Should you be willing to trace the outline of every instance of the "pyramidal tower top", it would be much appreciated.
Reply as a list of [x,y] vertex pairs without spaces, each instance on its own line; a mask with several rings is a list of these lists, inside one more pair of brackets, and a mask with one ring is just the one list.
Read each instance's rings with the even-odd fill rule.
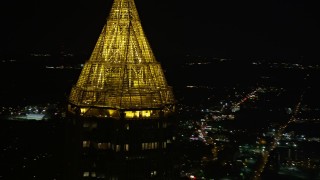
[[100,35],[90,58],[85,64],[76,85],[72,89],[69,98],[69,111],[74,113],[79,112],[84,116],[106,116],[117,117],[120,111],[126,111],[127,115],[131,113],[132,117],[136,111],[144,114],[148,117],[153,110],[160,110],[172,112],[174,108],[174,99],[171,87],[167,83],[161,65],[156,60],[142,28],[138,13],[133,0],[114,0],[110,13]]

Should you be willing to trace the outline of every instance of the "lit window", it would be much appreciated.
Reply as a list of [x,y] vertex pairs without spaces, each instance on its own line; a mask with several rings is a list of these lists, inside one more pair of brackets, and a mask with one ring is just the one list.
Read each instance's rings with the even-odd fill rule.
[[116,145],[116,152],[119,152],[120,150],[120,145]]
[[83,148],[87,148],[90,147],[90,141],[83,141]]
[[157,175],[157,171],[151,171],[151,176],[156,176]]
[[125,117],[128,118],[141,118],[139,117],[147,118],[151,116],[151,112],[150,110],[147,110],[143,111],[125,111]]
[[149,111],[142,111],[142,116],[145,117],[150,117],[151,112]]
[[124,149],[125,151],[129,151],[129,144],[125,144]]
[[142,150],[143,150],[158,149],[159,147],[159,143],[157,142],[150,142],[148,143],[142,143]]
[[98,143],[98,149],[104,149],[102,150],[108,149],[108,143]]
[[96,172],[91,172],[91,177],[96,177]]
[[83,175],[83,177],[89,177],[89,172],[84,172]]
[[132,118],[139,117],[139,111],[125,111],[125,117],[128,118]]
[[109,110],[108,109],[107,114],[112,117],[117,117],[118,116],[118,112],[115,110]]
[[81,114],[83,114],[87,112],[88,110],[88,108],[81,108],[80,110]]

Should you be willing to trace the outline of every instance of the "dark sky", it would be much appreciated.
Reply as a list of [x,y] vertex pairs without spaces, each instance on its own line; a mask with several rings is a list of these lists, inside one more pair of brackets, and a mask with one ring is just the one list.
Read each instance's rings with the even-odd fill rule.
[[[243,57],[247,58],[256,57],[303,57],[311,59],[319,57],[317,53],[319,45],[319,19],[317,19],[317,6],[305,0],[292,0],[240,1],[218,0],[135,0],[137,5],[144,30],[147,35],[156,56],[172,56],[189,54],[194,55],[204,55],[214,57]],[[104,24],[113,0],[78,1],[74,0],[31,0],[27,1],[17,0],[11,0],[1,5],[1,54],[14,54],[20,52],[55,51],[62,49],[76,53],[90,54]]]

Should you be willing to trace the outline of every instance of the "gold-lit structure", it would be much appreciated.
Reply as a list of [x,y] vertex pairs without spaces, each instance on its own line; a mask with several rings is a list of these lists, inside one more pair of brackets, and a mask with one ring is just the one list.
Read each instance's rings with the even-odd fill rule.
[[[168,86],[160,64],[156,60],[141,26],[140,20],[133,0],[115,0],[105,26],[102,31],[91,56],[89,60],[84,66],[77,83],[72,89],[69,100],[70,104],[75,105],[69,111],[75,111],[77,107],[81,107],[81,114],[89,116],[119,116],[119,112],[113,112],[112,110],[132,110],[159,109],[166,108],[167,111],[172,111],[174,100],[171,88]],[[94,110],[94,108],[98,108],[111,109],[104,112]],[[139,114],[150,114],[143,111]]]
[[107,22],[103,28],[90,58],[85,64],[76,85],[72,88],[69,98],[68,109],[67,148],[66,179],[144,179],[168,177],[172,170],[169,150],[175,138],[174,133],[174,99],[171,87],[167,83],[161,65],[156,60],[142,28],[134,0],[114,0]]

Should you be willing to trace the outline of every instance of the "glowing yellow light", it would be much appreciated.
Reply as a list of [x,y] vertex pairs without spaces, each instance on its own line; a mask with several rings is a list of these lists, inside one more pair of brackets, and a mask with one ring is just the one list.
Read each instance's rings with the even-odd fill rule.
[[89,177],[89,172],[84,172],[83,175],[83,177]]
[[125,144],[124,149],[125,151],[129,151],[129,144]]
[[126,119],[127,118],[132,118],[140,116],[139,115],[137,111],[126,111],[125,114]]
[[[123,109],[139,109],[162,108],[165,106],[174,104],[174,99],[171,87],[167,83],[161,65],[156,60],[142,28],[138,13],[133,0],[115,0],[105,26],[103,28],[89,60],[85,64],[76,85],[72,88],[69,99],[70,104],[82,107],[90,107],[90,109],[86,108],[81,108],[81,114],[85,114],[89,116],[109,116],[113,117],[118,116],[118,112],[104,112],[91,110],[96,108]],[[151,117],[151,111],[129,112],[125,113],[127,118],[142,118]],[[173,107],[170,111],[174,111]]]
[[151,115],[151,110],[143,110],[141,111],[125,111],[125,117],[128,118],[149,118]]
[[134,86],[137,87],[139,86],[139,81],[137,80],[132,81],[134,82]]
[[90,147],[90,141],[83,141],[82,144],[83,148],[87,148]]
[[81,108],[80,110],[81,114],[83,114],[87,112],[88,110],[88,108]]
[[142,116],[145,117],[150,117],[150,111],[142,111]]

